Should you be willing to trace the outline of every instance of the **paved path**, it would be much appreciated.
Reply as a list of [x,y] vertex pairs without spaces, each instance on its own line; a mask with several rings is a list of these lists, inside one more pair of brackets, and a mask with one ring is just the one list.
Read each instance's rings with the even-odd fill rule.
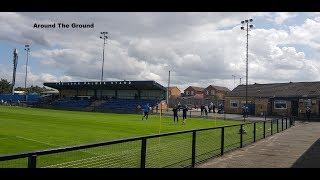
[[288,168],[292,167],[297,168],[308,168],[313,167],[320,168],[320,122],[309,122],[303,123],[297,121],[295,126],[279,133],[275,134],[257,142],[237,150],[226,153],[222,156],[211,159],[201,164],[196,165],[196,168]]
[[[201,112],[196,110],[192,110],[187,112],[187,116],[189,117],[191,112],[191,117],[206,118],[215,119],[224,119],[233,120],[242,121],[244,120],[242,115],[240,114],[226,114],[212,113],[208,113],[208,116],[201,116]],[[268,117],[266,119],[263,117],[254,116],[250,116],[246,118],[246,122],[253,121],[261,121],[273,119]],[[163,111],[163,115],[172,116],[173,116],[173,114],[172,110],[168,110],[170,111]],[[178,111],[178,116],[181,116],[182,118],[182,111],[180,111],[179,113]]]

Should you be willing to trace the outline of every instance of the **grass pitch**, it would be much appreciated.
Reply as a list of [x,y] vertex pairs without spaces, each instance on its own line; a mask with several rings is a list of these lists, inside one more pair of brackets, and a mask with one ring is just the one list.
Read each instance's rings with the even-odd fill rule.
[[[0,155],[10,154],[84,144],[148,135],[194,129],[205,128],[235,124],[240,124],[243,122],[196,118],[188,118],[186,125],[182,125],[181,116],[178,124],[173,121],[173,117],[163,116],[161,117],[157,114],[150,114],[148,120],[141,120],[142,115],[130,114],[120,114],[55,110],[17,107],[0,106]],[[127,142],[115,144],[52,154],[43,155],[37,156],[37,167],[62,168],[125,168],[140,167],[141,163],[141,152],[142,140]],[[186,133],[147,139],[146,144],[145,167],[149,168],[160,167],[183,167],[191,165],[192,140],[193,132]],[[196,132],[195,155],[195,161],[198,162],[220,155],[222,144],[221,139],[222,129],[215,129],[205,130]],[[254,141],[254,124],[245,124],[244,127],[248,132],[242,136],[239,133],[239,126],[228,127],[224,128],[224,152],[240,147],[241,137],[243,137],[243,144],[248,144]],[[28,163],[27,157],[18,159],[0,162],[0,167],[21,168],[26,168]],[[264,131],[263,128],[263,122],[256,123],[256,140],[263,138],[263,133],[265,130],[266,136],[270,135],[271,124],[267,123]],[[273,124],[274,133],[277,126]]]
[[188,118],[185,126],[181,124],[183,118],[179,117],[179,123],[173,123],[173,117],[162,116],[161,119],[158,114],[150,114],[148,120],[141,120],[142,115],[128,114],[99,113],[95,112],[64,111],[57,110],[4,106],[0,106],[0,155],[9,154],[67,146],[84,144],[126,138],[155,134],[193,129],[210,127],[227,125],[240,123],[239,122],[218,120],[197,118]]

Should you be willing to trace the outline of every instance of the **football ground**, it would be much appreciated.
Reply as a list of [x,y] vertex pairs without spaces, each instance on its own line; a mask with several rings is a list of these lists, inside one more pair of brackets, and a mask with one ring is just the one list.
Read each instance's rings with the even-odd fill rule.
[[8,154],[22,152],[67,146],[84,144],[140,136],[155,134],[163,133],[202,128],[234,124],[239,122],[226,121],[209,119],[193,118],[188,118],[186,125],[181,125],[182,119],[181,116],[178,123],[173,123],[173,117],[162,116],[161,119],[159,114],[150,114],[148,120],[141,120],[142,115],[128,114],[99,113],[93,112],[66,111],[18,107],[0,106],[0,154]]
[[[163,133],[219,126],[237,124],[242,122],[196,118],[188,118],[185,126],[181,124],[181,116],[178,123],[173,123],[173,117],[150,114],[148,120],[141,120],[143,114],[119,114],[90,112],[68,111],[7,106],[0,106],[0,154],[3,155],[62,147],[93,143],[112,140]],[[37,166],[42,167],[138,167],[141,145],[141,141],[138,142],[134,141],[126,143],[56,154],[48,155],[39,157]],[[190,157],[192,138],[192,133],[151,139],[148,141],[147,158],[147,163],[148,167],[160,167],[169,166],[178,162],[182,164],[188,164]],[[220,131],[200,132],[198,136],[197,146],[202,148],[204,152],[211,148],[219,152],[220,140]],[[25,167],[27,159],[20,160],[12,160],[12,162],[0,162],[0,167]],[[230,139],[240,137],[236,134],[239,127],[231,131],[226,132],[226,137],[230,133]],[[215,148],[209,147],[210,146],[215,146]],[[201,153],[201,149],[197,153]]]

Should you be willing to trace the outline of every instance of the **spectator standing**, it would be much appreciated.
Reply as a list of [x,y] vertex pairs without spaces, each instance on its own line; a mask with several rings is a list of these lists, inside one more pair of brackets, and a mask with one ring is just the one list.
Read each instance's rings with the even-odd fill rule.
[[212,109],[213,114],[214,112],[213,105],[214,107],[213,102],[210,102],[209,113],[210,113]]
[[204,114],[204,105],[201,104],[200,108],[201,112],[201,116],[205,115]]
[[249,109],[247,105],[246,107],[246,117],[248,117],[249,113]]
[[222,103],[220,103],[219,108],[220,112],[219,110],[219,113],[222,113],[224,108]]
[[181,104],[182,103],[178,102],[178,110],[180,113]]
[[176,118],[178,123],[178,109],[176,105],[173,109],[174,121],[174,123]]
[[187,117],[187,113],[188,109],[186,105],[183,109],[183,119],[182,124],[185,125]]
[[204,107],[205,116],[208,117],[208,106],[207,105],[205,106]]
[[311,110],[308,106],[306,109],[307,122],[308,121],[310,121]]
[[246,106],[244,105],[243,104],[242,109],[243,118],[246,118]]

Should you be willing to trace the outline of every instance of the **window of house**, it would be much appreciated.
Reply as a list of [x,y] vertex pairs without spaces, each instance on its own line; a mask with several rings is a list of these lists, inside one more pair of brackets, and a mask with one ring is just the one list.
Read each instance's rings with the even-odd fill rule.
[[275,100],[274,103],[274,108],[277,109],[287,109],[287,102],[284,100]]
[[211,95],[214,95],[215,94],[215,90],[211,90]]
[[206,95],[209,95],[209,90],[206,90]]
[[307,99],[309,100],[304,100],[304,106],[311,106],[312,104],[311,103],[311,99]]
[[191,95],[195,94],[194,93],[194,91],[191,91]]
[[234,100],[230,100],[230,107],[233,108],[237,108],[238,106],[238,101]]
[[186,91],[186,95],[189,95],[189,91]]

